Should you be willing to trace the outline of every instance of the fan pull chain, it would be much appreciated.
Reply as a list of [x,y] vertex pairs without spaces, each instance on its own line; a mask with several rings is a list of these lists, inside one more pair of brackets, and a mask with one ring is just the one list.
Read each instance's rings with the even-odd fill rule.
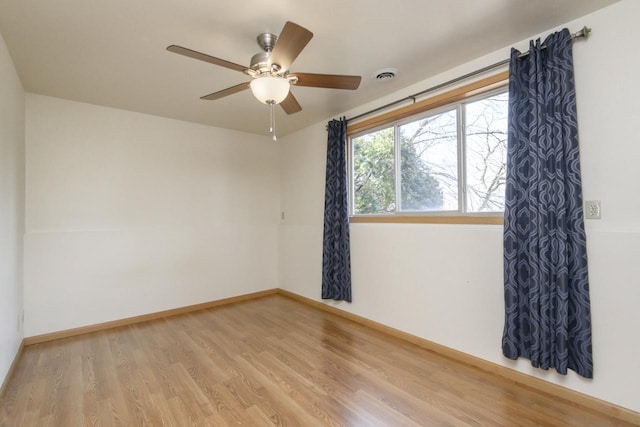
[[277,141],[275,126],[275,113],[274,109],[275,107],[275,103],[271,103],[270,106],[270,130],[269,130],[272,135],[274,141]]

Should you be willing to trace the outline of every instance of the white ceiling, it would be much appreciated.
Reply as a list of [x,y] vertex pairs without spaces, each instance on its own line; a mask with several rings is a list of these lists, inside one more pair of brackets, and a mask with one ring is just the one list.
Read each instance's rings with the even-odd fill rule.
[[[268,134],[269,108],[254,99],[249,90],[215,101],[203,101],[198,97],[249,80],[244,74],[167,52],[166,45],[177,44],[243,65],[248,65],[252,55],[260,51],[255,39],[262,32],[279,33],[286,21],[292,21],[312,31],[315,36],[291,67],[291,71],[319,73],[360,75],[364,78],[358,91],[294,87],[293,92],[303,108],[301,112],[288,116],[278,108],[278,134],[283,135],[329,118],[460,64],[569,21],[615,2],[611,0],[323,0],[249,0],[233,1],[203,0],[0,0],[0,31],[8,47],[26,91],[46,95],[260,134]],[[396,80],[382,84],[370,78],[375,70],[393,66],[400,71]]]

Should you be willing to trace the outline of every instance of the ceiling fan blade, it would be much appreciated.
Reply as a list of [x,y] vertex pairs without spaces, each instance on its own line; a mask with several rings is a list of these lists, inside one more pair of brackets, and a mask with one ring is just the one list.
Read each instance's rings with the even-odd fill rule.
[[302,110],[302,108],[294,96],[291,91],[290,91],[287,97],[280,104],[283,109],[288,115],[293,114]]
[[181,46],[175,45],[171,45],[166,48],[168,51],[182,55],[209,63],[227,68],[237,71],[244,72],[247,68],[247,67],[237,64],[218,58],[196,51]]
[[312,32],[294,23],[288,21],[283,28],[269,57],[270,63],[279,65],[282,71],[288,70],[293,62],[308,43],[313,36]]
[[208,100],[216,100],[220,98],[240,92],[249,88],[250,82],[246,82],[222,90],[217,92],[212,93],[208,95],[203,96],[199,99]]
[[287,75],[289,78],[293,77],[297,77],[297,82],[291,82],[297,86],[340,89],[354,90],[358,88],[361,81],[361,76],[339,75],[325,74],[303,73],[292,73]]

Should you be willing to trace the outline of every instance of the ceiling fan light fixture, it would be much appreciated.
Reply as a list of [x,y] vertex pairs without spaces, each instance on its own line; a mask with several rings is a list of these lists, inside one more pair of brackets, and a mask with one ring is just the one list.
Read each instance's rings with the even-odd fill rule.
[[259,101],[265,104],[278,104],[285,100],[289,93],[290,85],[288,79],[282,77],[265,76],[256,78],[250,82],[250,87],[253,94]]

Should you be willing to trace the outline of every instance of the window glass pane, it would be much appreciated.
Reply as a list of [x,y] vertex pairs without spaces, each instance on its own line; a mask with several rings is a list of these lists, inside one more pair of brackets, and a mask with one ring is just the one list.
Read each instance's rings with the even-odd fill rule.
[[352,166],[353,178],[354,214],[371,214],[390,213],[395,211],[394,142],[393,127],[352,138],[353,154],[353,161]]
[[466,196],[467,212],[498,212],[504,210],[505,175],[507,144],[507,126],[508,94],[504,93],[467,104],[465,108],[466,138]]
[[400,194],[402,211],[421,211],[458,210],[457,134],[456,109],[399,126],[400,144],[400,175],[401,189]]

